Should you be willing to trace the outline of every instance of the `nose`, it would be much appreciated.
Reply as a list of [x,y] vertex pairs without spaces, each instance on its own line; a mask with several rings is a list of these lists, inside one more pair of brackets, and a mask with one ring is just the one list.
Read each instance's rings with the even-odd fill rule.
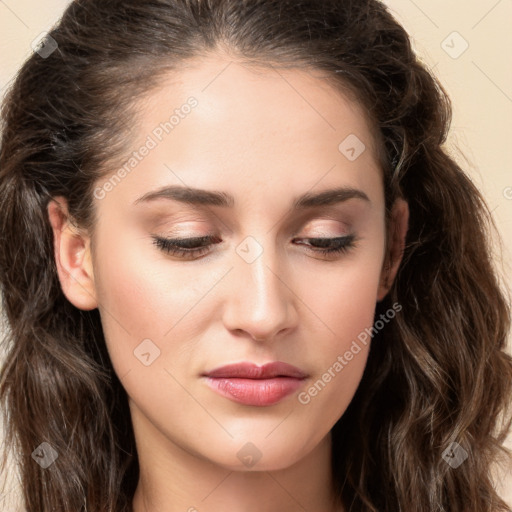
[[[230,279],[226,294],[226,300],[224,304],[223,319],[226,328],[237,335],[243,334],[259,341],[271,341],[286,331],[291,331],[296,325],[298,316],[296,305],[297,297],[293,289],[292,279],[286,269],[283,261],[278,261],[278,256],[276,250],[272,248],[270,242],[263,244],[250,237],[246,245],[241,244],[234,256],[234,268],[230,275]],[[252,257],[245,257],[252,252]]]

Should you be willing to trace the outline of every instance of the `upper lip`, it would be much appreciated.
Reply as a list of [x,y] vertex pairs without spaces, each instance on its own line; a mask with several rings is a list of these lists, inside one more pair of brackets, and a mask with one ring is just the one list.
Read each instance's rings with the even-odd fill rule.
[[279,362],[272,362],[259,366],[253,363],[248,362],[244,362],[225,365],[217,368],[204,374],[206,376],[216,378],[235,378],[258,379],[266,379],[278,377],[289,377],[303,379],[308,375],[298,368],[287,363],[278,361]]

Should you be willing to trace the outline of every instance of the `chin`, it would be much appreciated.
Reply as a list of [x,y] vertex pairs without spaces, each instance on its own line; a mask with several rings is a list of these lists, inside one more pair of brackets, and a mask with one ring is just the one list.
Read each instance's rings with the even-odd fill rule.
[[286,439],[277,435],[271,440],[272,434],[267,440],[263,437],[256,439],[243,441],[233,440],[229,446],[224,446],[221,452],[210,455],[208,458],[211,462],[228,470],[242,472],[275,471],[282,470],[291,467],[304,457],[318,445],[314,443],[306,449],[302,443],[298,442],[292,443],[289,441],[295,437],[291,435]]

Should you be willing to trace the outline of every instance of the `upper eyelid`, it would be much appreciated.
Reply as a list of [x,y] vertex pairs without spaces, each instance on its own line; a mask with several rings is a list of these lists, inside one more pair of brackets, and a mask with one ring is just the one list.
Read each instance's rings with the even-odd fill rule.
[[[359,216],[359,207],[370,204],[362,201],[355,202],[349,201],[350,206],[345,202],[328,205],[315,206],[310,209],[295,211],[293,218],[286,216],[282,217],[283,223],[278,229],[281,233],[292,229],[298,225],[305,226],[311,222],[320,221],[330,221],[339,223],[348,228]],[[213,222],[215,223],[219,222],[223,229],[226,229],[231,235],[233,232],[233,227],[225,222],[225,220],[221,214],[214,213],[210,207],[206,211],[202,206],[184,204],[183,207],[193,209],[175,214],[166,213],[161,217],[166,217],[153,225],[153,229],[159,226],[164,225],[168,222],[174,222],[178,221],[177,226],[182,223],[197,223],[201,224]],[[161,216],[159,215],[151,215],[148,219],[149,223],[153,217],[152,223]],[[198,215],[197,219],[188,216],[194,216]],[[275,230],[277,223],[272,226]],[[345,209],[349,206],[349,210]]]
[[[333,235],[307,236],[309,238],[334,238],[344,236],[352,231],[352,222],[346,222],[334,216],[322,216],[313,218],[307,221],[300,221],[300,229],[293,229],[293,237],[298,236],[301,230],[303,230],[308,227],[310,223],[315,221],[322,222],[334,222],[343,227],[347,232]],[[210,232],[203,234],[176,234],[171,232],[177,230],[177,227],[173,227],[169,233],[160,235],[161,236],[176,240],[193,239],[211,236],[217,236],[216,233]],[[313,224],[312,229],[329,232],[332,228],[328,228],[323,226],[315,227]],[[234,232],[230,229],[228,229],[230,235]],[[195,220],[190,222],[196,222]]]

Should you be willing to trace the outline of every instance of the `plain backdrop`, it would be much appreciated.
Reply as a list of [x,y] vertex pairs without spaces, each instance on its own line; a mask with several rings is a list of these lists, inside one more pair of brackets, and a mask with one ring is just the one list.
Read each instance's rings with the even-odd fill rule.
[[[448,145],[450,151],[483,192],[495,218],[504,246],[496,245],[496,260],[502,270],[506,285],[510,290],[512,281],[512,69],[512,1],[506,0],[386,0],[387,4],[412,37],[414,46],[420,57],[439,78],[452,99],[454,115]],[[0,0],[0,99],[21,64],[32,52],[31,44],[43,32],[49,30],[62,14],[69,1],[63,0]],[[4,493],[0,492],[0,510],[17,511],[16,501],[17,491],[15,467],[7,475],[7,482]],[[502,469],[496,477],[497,485],[505,499],[512,504],[512,467]],[[508,443],[512,448],[512,437]]]

